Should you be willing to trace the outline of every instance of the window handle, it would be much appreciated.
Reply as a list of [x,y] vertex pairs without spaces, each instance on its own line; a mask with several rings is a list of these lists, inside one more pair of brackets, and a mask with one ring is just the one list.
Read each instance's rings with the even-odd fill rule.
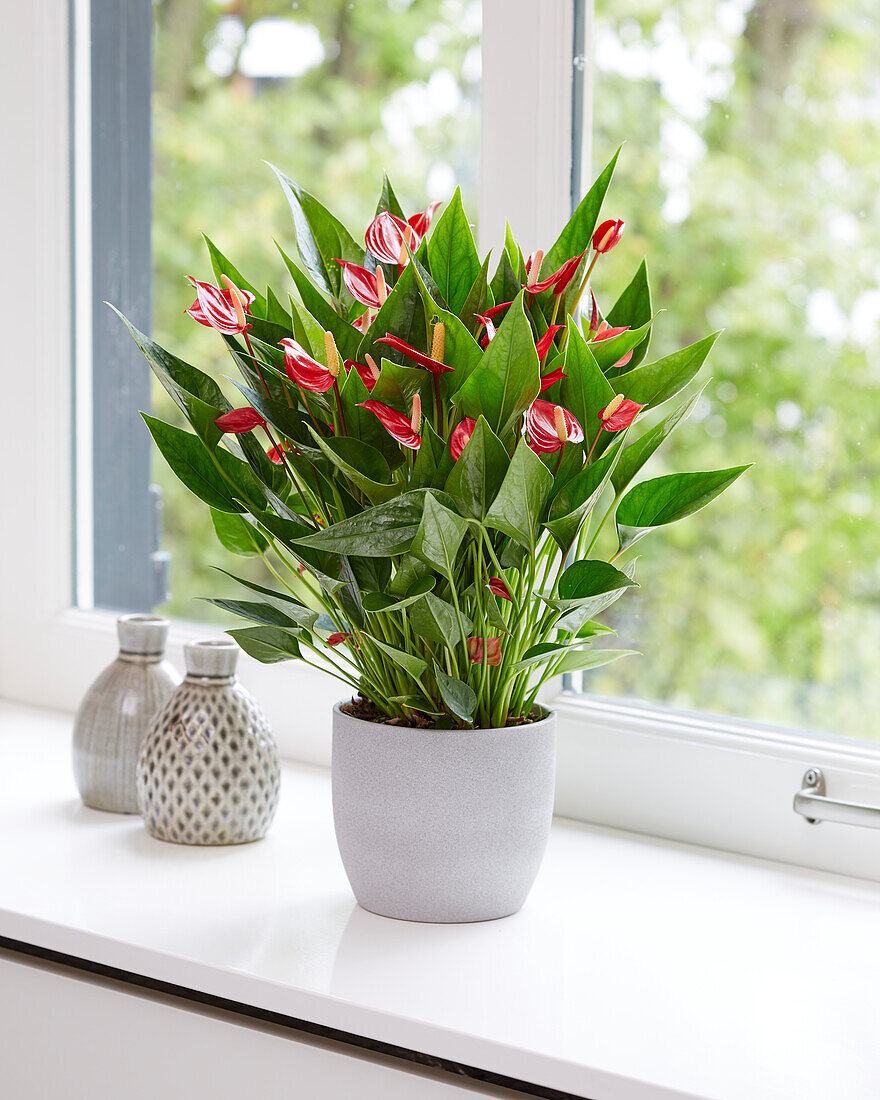
[[867,805],[829,798],[825,792],[825,779],[823,773],[818,768],[810,768],[804,775],[801,789],[795,794],[793,807],[796,813],[801,814],[812,825],[823,821],[863,826],[880,829],[880,806]]

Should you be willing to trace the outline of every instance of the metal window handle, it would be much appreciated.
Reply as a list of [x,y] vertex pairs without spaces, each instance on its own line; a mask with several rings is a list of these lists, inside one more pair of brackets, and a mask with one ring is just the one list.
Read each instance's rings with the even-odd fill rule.
[[793,807],[795,812],[805,817],[810,824],[817,824],[823,821],[862,826],[880,829],[880,807],[832,799],[826,796],[824,776],[820,769],[812,768],[807,771],[803,777],[801,790],[795,794]]

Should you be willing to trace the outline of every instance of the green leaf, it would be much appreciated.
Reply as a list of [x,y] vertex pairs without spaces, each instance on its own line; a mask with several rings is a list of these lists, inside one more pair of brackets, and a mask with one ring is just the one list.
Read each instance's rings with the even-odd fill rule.
[[525,280],[526,275],[525,264],[522,251],[515,239],[509,221],[505,222],[505,250],[514,273],[517,284],[516,289],[510,299],[502,299],[500,301],[513,300]]
[[451,312],[459,314],[481,269],[477,251],[470,226],[462,205],[460,187],[455,192],[437,221],[427,244],[427,254],[431,274]]
[[[422,600],[413,604],[408,613],[410,627],[415,634],[434,644],[439,644],[452,649],[460,642],[464,640],[459,625],[459,618],[453,605],[429,592]],[[470,619],[462,613],[461,628],[467,636],[473,625]]]
[[261,626],[226,631],[237,643],[245,653],[264,664],[269,664],[302,657],[296,636],[289,631],[277,627]]
[[405,216],[387,174],[383,172],[383,187],[376,208],[376,215],[385,210],[406,221]]
[[371,636],[371,642],[390,657],[411,676],[417,679],[427,670],[427,663],[411,654],[390,645],[376,638]]
[[417,581],[404,597],[398,597],[376,592],[369,592],[364,594],[362,600],[363,609],[367,612],[374,613],[398,610],[408,606],[420,599],[434,588],[437,578],[433,575],[428,575]]
[[267,300],[257,289],[215,245],[204,233],[203,238],[207,247],[211,264],[217,284],[223,288],[222,276],[226,275],[238,288],[248,291],[254,295],[255,299],[251,309],[256,311],[255,315],[262,317],[267,317]]
[[[284,261],[299,294],[305,308],[323,330],[333,332],[338,349],[343,359],[357,359],[357,352],[362,336],[344,317],[340,316],[315,287],[302,269],[285,252],[276,241],[276,246]],[[313,348],[311,353],[315,354],[321,349]]]
[[356,354],[348,356],[362,363],[366,363],[366,354],[371,354],[376,361],[384,357],[400,363],[406,362],[406,357],[401,353],[375,341],[390,332],[427,355],[428,347],[428,320],[417,274],[413,264],[408,264],[389,293],[386,300],[377,313],[369,332],[360,337]]
[[586,342],[573,320],[569,316],[567,337],[563,364],[565,375],[561,383],[561,402],[576,418],[582,426],[588,446],[599,426],[598,414],[615,397],[615,392],[596,362],[591,345]]
[[229,408],[229,404],[219,387],[212,378],[168,352],[132,325],[121,312],[110,305],[126,326],[154,373],[170,396],[208,448],[214,449],[222,434],[213,422]]
[[411,555],[406,555],[399,560],[396,566],[396,571],[387,587],[389,592],[395,595],[404,595],[411,590],[416,583],[432,573],[430,568],[419,559]]
[[359,264],[363,263],[364,250],[356,243],[347,230],[321,203],[277,168],[270,164],[278,179],[290,206],[294,222],[297,244],[303,263],[317,285],[337,301],[351,305],[354,300],[344,286],[341,267],[334,261],[338,258]]
[[309,444],[311,439],[308,433],[304,415],[299,408],[290,406],[285,402],[268,397],[261,391],[239,383],[233,379],[233,382],[251,406],[257,410],[269,423],[289,439]]
[[[412,411],[413,397],[418,393],[425,404],[431,388],[431,373],[422,368],[396,362],[385,357],[381,360],[379,377],[368,397],[388,405],[409,417]],[[371,418],[378,424],[376,417],[368,413]]]
[[[211,455],[200,439],[186,431],[166,423],[143,412],[143,418],[159,450],[173,472],[189,490],[210,506],[220,511],[238,513],[245,511],[243,505],[233,498],[232,492],[212,460]],[[217,452],[217,457],[234,458],[222,452]]]
[[434,661],[434,672],[440,694],[443,702],[449,711],[455,716],[465,722],[472,723],[477,703],[477,698],[475,693],[469,685],[458,679],[448,676]]
[[[639,329],[629,329],[609,339],[601,340],[592,340],[589,345],[592,353],[601,370],[607,374],[612,371],[613,367],[630,351],[649,338],[652,324],[650,320]],[[621,373],[628,373],[630,366],[629,362],[624,370],[613,373],[611,377],[619,377]]]
[[556,241],[545,257],[543,267],[550,272],[556,271],[568,259],[580,253],[590,244],[592,235],[597,223],[600,210],[610,183],[620,151],[619,148],[579,205]]
[[347,435],[361,441],[383,455],[386,462],[392,468],[401,464],[402,458],[399,446],[384,429],[375,415],[360,406],[362,402],[367,401],[371,396],[356,370],[352,368],[345,377],[340,393]]
[[[459,316],[466,329],[473,335],[481,325],[477,317],[477,314],[483,314],[488,304],[488,270],[491,254],[487,254],[482,266],[469,291],[459,312]],[[514,289],[513,298],[519,288]]]
[[[646,261],[643,260],[631,282],[622,293],[608,314],[607,321],[611,327],[628,326],[635,331],[650,322],[653,316],[651,296]],[[634,347],[632,358],[627,366],[629,370],[635,369],[644,359],[650,344],[651,332],[650,328],[639,344]]]
[[688,384],[701,368],[719,334],[715,333],[683,349],[677,351],[651,364],[643,365],[632,371],[619,375],[616,383],[627,398],[643,405],[657,406],[672,397]]
[[499,264],[491,280],[490,287],[495,303],[512,301],[520,291],[521,287],[507,250],[503,249]]
[[565,655],[556,670],[556,674],[561,674],[592,669],[600,667],[630,655],[641,655],[638,651],[622,650],[584,650],[578,649]]
[[268,542],[250,522],[239,514],[226,512],[211,508],[210,513],[216,536],[223,547],[233,553],[244,557],[255,556],[268,548]]
[[480,363],[453,396],[465,416],[476,419],[482,414],[497,435],[503,440],[517,424],[520,418],[540,392],[539,364],[531,327],[524,312],[523,297],[521,292],[508,311],[495,337],[489,344]]
[[[240,617],[260,624],[292,629],[298,628],[302,625],[280,609],[267,603],[200,597],[204,601]],[[311,619],[313,623],[317,618],[317,612],[311,612]]]
[[459,548],[468,530],[468,522],[454,511],[439,503],[430,491],[425,496],[422,518],[411,547],[411,552],[446,575],[453,584],[453,569]]
[[620,495],[627,486],[678,424],[689,417],[705,388],[705,384],[699,391],[637,440],[624,449],[612,475],[612,483],[616,494]]
[[504,446],[488,425],[484,417],[480,416],[470,438],[458,460],[454,464],[445,486],[445,490],[453,500],[461,516],[483,519],[499,491],[510,463],[510,459]]
[[483,352],[478,343],[462,321],[438,302],[430,286],[427,285],[416,266],[415,271],[429,325],[438,320],[443,323],[445,334],[445,350],[444,359],[446,363],[454,366],[453,372],[444,372],[440,377],[441,398],[445,401],[453,391],[460,388],[474,369],[480,364],[483,358]]
[[435,431],[429,420],[424,419],[421,432],[422,443],[416,455],[409,482],[410,488],[443,488],[453,463],[451,455],[445,442]]
[[555,659],[573,649],[580,649],[591,644],[591,639],[566,643],[543,642],[533,646],[526,650],[522,658],[513,666],[512,671],[520,671],[543,664]]
[[313,438],[321,451],[351,482],[365,493],[372,503],[380,504],[400,494],[401,484],[391,482],[391,471],[383,455],[377,450],[357,439],[345,436],[333,437],[325,439],[312,429],[310,429]]
[[558,588],[558,597],[539,597],[562,614],[556,625],[557,630],[576,634],[588,620],[592,619],[610,606],[629,588],[636,585],[633,579],[634,562],[627,563],[623,570],[618,570],[607,562],[589,559],[573,563],[562,575]]
[[421,489],[408,492],[350,518],[339,522],[324,530],[297,539],[298,545],[344,554],[352,554],[368,557],[386,557],[405,553],[409,550],[420,523],[427,491]]
[[654,528],[685,518],[709,503],[737,479],[751,464],[715,471],[670,474],[643,482],[629,490],[618,507],[616,518],[621,548],[627,548]]
[[518,445],[497,495],[486,517],[486,526],[501,531],[532,552],[536,547],[545,505],[553,488],[553,477],[523,437]]
[[561,487],[551,501],[546,526],[564,553],[570,548],[584,520],[595,506],[620,460],[624,433],[620,433],[609,449],[599,460],[588,465]]
[[435,717],[439,717],[443,715],[443,711],[437,709],[437,704],[430,700],[414,695],[398,695],[389,697],[389,701],[399,703],[404,709],[413,710]]
[[[286,617],[290,619],[299,626],[309,630],[314,628],[325,629],[320,622],[321,618],[328,618],[306,607],[296,599],[288,594],[275,591],[250,580],[239,577],[219,567],[215,567],[218,572],[222,573],[251,591],[258,593],[264,597],[264,601],[276,608]],[[326,628],[331,632],[337,629],[336,625],[328,620],[329,624]]]

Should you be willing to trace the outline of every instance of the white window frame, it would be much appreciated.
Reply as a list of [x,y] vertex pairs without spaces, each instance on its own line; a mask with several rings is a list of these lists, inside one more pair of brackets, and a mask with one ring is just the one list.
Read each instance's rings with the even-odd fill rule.
[[[80,377],[75,385],[72,292],[82,268],[74,269],[70,244],[74,220],[81,234],[87,209],[70,204],[72,79],[68,0],[34,0],[7,7],[0,49],[0,95],[17,109],[5,112],[1,125],[11,170],[4,173],[0,228],[5,263],[0,268],[0,295],[12,330],[28,334],[18,347],[7,337],[0,458],[4,475],[0,672],[0,698],[72,712],[86,686],[115,652],[114,615],[73,607],[75,523],[72,501],[76,474],[74,427],[88,432]],[[827,824],[812,827],[792,812],[791,801],[807,766],[823,769],[832,796],[880,803],[880,752],[870,744],[772,729],[765,726],[616,699],[599,699],[560,690],[553,700],[559,714],[559,813],[576,819],[807,866],[880,879],[880,831]],[[571,0],[484,0],[480,221],[483,246],[497,245],[507,216],[527,249],[553,240],[567,214],[570,192],[572,16]],[[286,756],[322,766],[329,762],[329,710],[338,693],[333,681],[301,666],[263,667],[243,657],[242,677],[264,702]],[[206,630],[203,626],[175,623],[168,655],[181,666],[183,641]],[[74,54],[87,60],[87,44],[74,28]]]

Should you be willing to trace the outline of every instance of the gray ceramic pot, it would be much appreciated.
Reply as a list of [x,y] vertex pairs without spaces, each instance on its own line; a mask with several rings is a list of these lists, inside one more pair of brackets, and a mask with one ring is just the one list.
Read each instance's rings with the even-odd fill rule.
[[424,730],[372,723],[348,716],[338,704],[333,711],[332,781],[335,828],[344,867],[357,900],[363,908],[384,916],[420,922],[471,922],[501,918],[520,910],[536,877],[546,847],[552,815],[555,779],[555,715],[551,713],[538,723],[512,728],[468,731]]
[[75,718],[73,738],[73,766],[75,781],[85,804],[96,809],[125,813],[137,813],[136,768],[139,751],[150,721],[180,681],[179,673],[162,657],[170,621],[164,617],[132,613],[117,619],[119,653],[116,660],[104,670],[85,695]]
[[184,648],[187,676],[152,721],[143,742],[137,768],[137,794],[147,832],[158,839],[192,845],[224,845],[251,842],[263,837],[274,819],[279,797],[280,769],[278,750],[262,710],[252,695],[237,682],[235,671],[239,649],[230,639],[189,643]]

